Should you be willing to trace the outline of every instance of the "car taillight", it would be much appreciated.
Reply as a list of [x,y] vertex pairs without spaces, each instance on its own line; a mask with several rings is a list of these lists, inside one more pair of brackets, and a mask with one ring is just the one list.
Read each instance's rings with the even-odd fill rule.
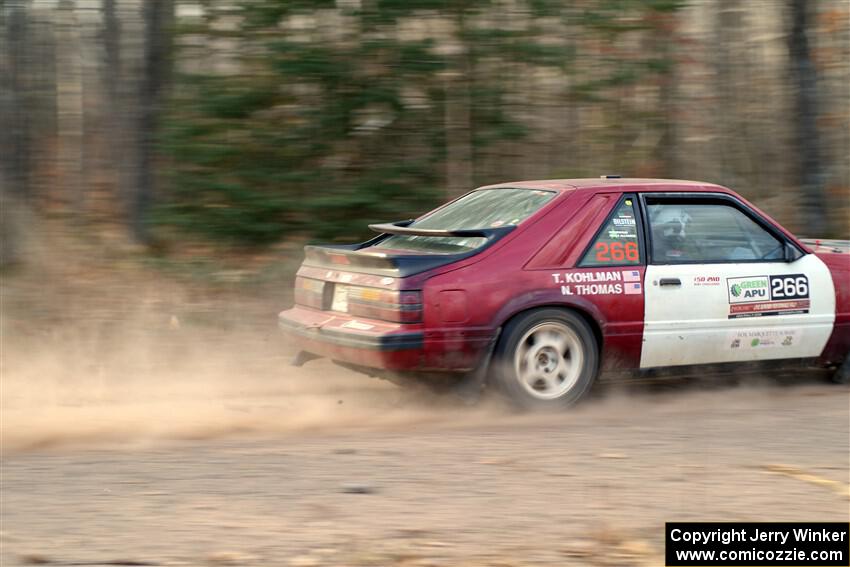
[[323,309],[324,303],[324,297],[326,282],[310,278],[296,277],[294,297],[295,303],[318,309]]
[[356,316],[400,323],[413,323],[422,321],[422,299],[421,292],[417,290],[392,290],[344,284],[303,277],[295,277],[295,303],[316,309],[336,311]]
[[347,312],[352,315],[395,322],[406,323],[420,322],[422,318],[422,297],[420,291],[411,291],[387,290],[375,288],[356,286],[347,286]]

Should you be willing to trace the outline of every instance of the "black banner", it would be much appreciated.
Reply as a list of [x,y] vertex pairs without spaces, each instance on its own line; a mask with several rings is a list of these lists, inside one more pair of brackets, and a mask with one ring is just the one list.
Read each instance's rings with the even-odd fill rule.
[[749,567],[795,566],[810,567],[850,567],[850,524],[838,522],[780,522],[774,523],[734,522],[672,522],[665,524],[665,562],[668,567],[724,566]]

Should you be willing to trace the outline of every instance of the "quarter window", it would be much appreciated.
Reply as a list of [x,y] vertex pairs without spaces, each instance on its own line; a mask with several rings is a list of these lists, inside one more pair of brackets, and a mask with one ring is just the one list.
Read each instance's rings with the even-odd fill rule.
[[716,203],[661,202],[648,204],[647,211],[651,235],[652,258],[654,263],[666,264],[695,262],[708,263],[714,262],[757,261],[781,260],[783,255],[782,243],[740,210],[732,206]]
[[641,259],[634,199],[628,196],[620,203],[578,265],[582,267],[636,265],[641,264]]

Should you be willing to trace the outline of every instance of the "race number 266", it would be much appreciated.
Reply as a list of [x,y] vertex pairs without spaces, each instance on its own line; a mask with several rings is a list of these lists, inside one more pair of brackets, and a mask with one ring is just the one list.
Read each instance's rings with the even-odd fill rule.
[[793,275],[771,276],[770,278],[771,298],[775,300],[780,299],[800,299],[809,297],[809,289],[808,278],[802,274],[791,274]]

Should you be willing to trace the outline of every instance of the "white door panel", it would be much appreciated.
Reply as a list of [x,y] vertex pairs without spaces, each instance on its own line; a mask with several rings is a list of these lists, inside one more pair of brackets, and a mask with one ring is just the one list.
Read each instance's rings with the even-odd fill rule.
[[[647,266],[645,282],[645,322],[641,368],[711,363],[813,357],[819,356],[832,331],[835,314],[835,293],[831,276],[825,264],[812,253],[790,263],[777,262],[662,265]],[[660,285],[662,279],[679,279],[680,285]]]

